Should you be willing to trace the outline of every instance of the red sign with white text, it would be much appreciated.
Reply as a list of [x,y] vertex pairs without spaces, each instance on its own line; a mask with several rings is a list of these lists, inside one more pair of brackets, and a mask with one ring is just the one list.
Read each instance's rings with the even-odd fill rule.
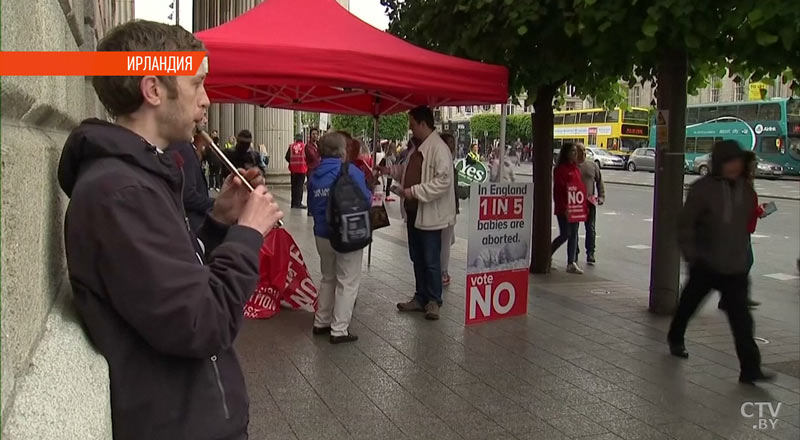
[[510,270],[467,275],[466,295],[467,303],[465,321],[467,325],[526,314],[527,310],[528,288],[528,269],[523,269]]
[[585,222],[588,218],[588,214],[586,204],[587,200],[584,191],[573,185],[569,185],[567,188],[567,218],[569,223],[574,223]]
[[484,196],[480,198],[479,207],[479,221],[490,220],[519,220],[523,218],[524,211],[523,209],[524,205],[523,196]]

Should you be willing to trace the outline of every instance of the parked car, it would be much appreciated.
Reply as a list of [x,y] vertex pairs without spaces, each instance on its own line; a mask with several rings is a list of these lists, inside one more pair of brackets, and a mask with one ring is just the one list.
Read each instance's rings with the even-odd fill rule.
[[[780,165],[766,160],[758,156],[757,160],[757,164],[754,176],[774,179],[782,176],[784,172],[783,167]],[[698,157],[694,160],[693,169],[694,172],[703,176],[708,175],[711,171],[711,154],[709,153]]]
[[612,168],[625,169],[625,162],[623,157],[611,154],[605,149],[594,147],[586,148],[587,159],[592,160],[601,168]]
[[655,162],[656,156],[654,148],[637,148],[629,157],[626,167],[628,171],[633,172],[640,170],[655,171]]

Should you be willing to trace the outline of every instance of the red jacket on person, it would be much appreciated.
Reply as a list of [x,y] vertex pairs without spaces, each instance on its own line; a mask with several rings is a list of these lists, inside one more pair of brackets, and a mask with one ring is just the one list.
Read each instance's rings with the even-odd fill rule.
[[[553,176],[553,188],[554,214],[559,215],[566,214],[568,202],[567,197],[567,190],[569,186],[577,186],[582,193],[586,196],[586,190],[582,180],[578,165],[568,163],[559,165],[554,169]],[[586,202],[584,197],[584,204]]]
[[750,234],[754,233],[756,229],[758,220],[764,213],[764,209],[761,206],[758,201],[757,195],[756,194],[755,203],[755,207],[752,215],[750,220],[748,224],[748,230]]
[[292,174],[306,174],[308,170],[305,148],[304,144],[301,142],[294,142],[289,149],[289,169]]
[[307,172],[310,173],[314,171],[319,165],[321,158],[319,151],[318,145],[316,143],[308,142],[305,146],[305,154],[307,166]]

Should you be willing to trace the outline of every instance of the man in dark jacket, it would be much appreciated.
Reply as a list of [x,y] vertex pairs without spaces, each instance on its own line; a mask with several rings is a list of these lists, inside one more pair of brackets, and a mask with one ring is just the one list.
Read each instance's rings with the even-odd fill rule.
[[752,384],[757,381],[769,380],[773,377],[762,372],[760,354],[753,337],[754,328],[753,319],[747,305],[749,232],[748,227],[756,201],[754,189],[743,179],[743,152],[736,141],[727,140],[715,144],[712,153],[712,173],[692,184],[678,219],[678,240],[682,253],[690,268],[689,278],[682,291],[678,308],[672,322],[668,336],[671,354],[685,358],[689,356],[684,344],[684,335],[688,322],[711,289],[719,290],[725,303],[740,363],[740,382]]
[[[236,137],[236,144],[233,149],[226,152],[227,157],[234,166],[238,168],[242,168],[248,170],[252,168],[258,169],[263,173],[265,170],[261,168],[261,162],[256,152],[252,150],[252,133],[248,130],[244,129],[239,132]],[[224,173],[227,178],[229,171],[225,170]]]
[[[65,249],[75,304],[89,335],[109,364],[113,434],[114,440],[221,440],[247,439],[248,399],[243,375],[232,346],[241,325],[243,307],[258,282],[259,251],[264,237],[282,215],[255,170],[244,175],[256,188],[251,194],[237,178],[227,180],[213,208],[196,236],[188,226],[182,206],[182,176],[172,154],[162,151],[169,144],[191,138],[194,125],[201,120],[209,102],[203,86],[208,67],[205,59],[194,76],[93,77],[93,85],[102,103],[116,119],[115,125],[96,119],[86,120],[69,135],[59,163],[59,184],[70,199],[65,220]],[[180,27],[145,21],[132,21],[111,30],[97,46],[97,51],[204,51],[202,43]]]
[[180,156],[179,164],[182,168],[184,180],[183,189],[183,204],[190,225],[193,231],[199,231],[209,212],[213,208],[214,201],[209,195],[208,184],[202,169],[199,157],[203,157],[204,146],[200,143],[204,140],[195,134],[194,142],[181,142],[170,145],[168,150]]

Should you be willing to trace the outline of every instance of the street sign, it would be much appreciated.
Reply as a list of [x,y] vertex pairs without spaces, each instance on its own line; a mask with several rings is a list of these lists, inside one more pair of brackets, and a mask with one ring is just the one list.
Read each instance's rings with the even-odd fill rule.
[[656,142],[658,147],[661,148],[668,149],[668,131],[669,111],[661,109],[657,111],[656,128]]

